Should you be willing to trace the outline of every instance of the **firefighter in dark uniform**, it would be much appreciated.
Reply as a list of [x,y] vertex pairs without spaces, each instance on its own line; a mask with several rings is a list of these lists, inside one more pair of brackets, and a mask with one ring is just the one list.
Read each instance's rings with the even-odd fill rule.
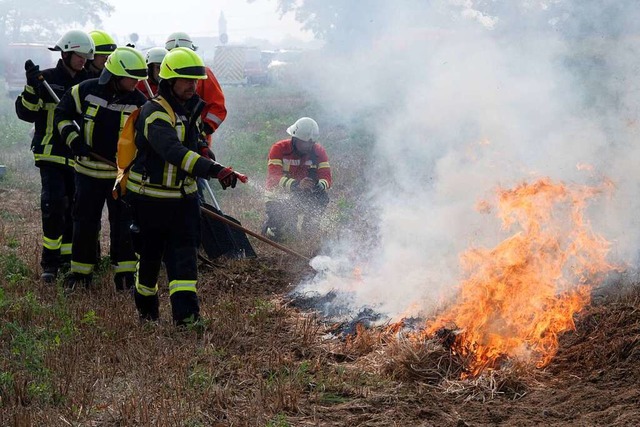
[[121,200],[114,200],[111,194],[117,173],[116,166],[91,156],[95,154],[114,164],[120,132],[130,114],[146,102],[146,97],[135,88],[139,80],[147,78],[147,68],[143,55],[135,49],[128,47],[119,47],[111,54],[99,79],[91,79],[73,87],[61,100],[55,111],[55,124],[63,140],[68,144],[75,158],[76,183],[75,203],[73,211],[73,248],[71,262],[71,275],[65,280],[65,286],[71,288],[80,283],[88,286],[91,282],[93,271],[97,262],[95,249],[99,233],[103,207],[106,201],[109,214],[110,230],[110,258],[115,267],[114,281],[117,289],[133,288],[136,259],[129,230],[130,219]]
[[42,83],[43,79],[47,82],[59,98],[72,86],[84,80],[88,77],[83,67],[88,59],[94,58],[94,42],[84,31],[73,30],[64,34],[50,50],[61,52],[61,57],[55,68],[40,71],[38,65],[34,65],[28,61],[26,65],[27,86],[15,102],[16,113],[20,119],[35,124],[35,130],[30,150],[34,153],[35,164],[39,169],[42,183],[41,198],[43,245],[41,264],[43,269],[42,280],[49,283],[54,281],[61,265],[69,262],[71,254],[72,225],[71,210],[74,192],[74,161],[67,146],[60,142],[60,134],[53,124],[53,118],[56,102]]
[[91,78],[99,78],[105,66],[108,57],[117,47],[116,43],[108,33],[100,30],[94,30],[88,33],[95,45],[95,51],[94,58],[87,61],[84,68],[88,73]]
[[173,318],[175,325],[184,325],[199,319],[199,304],[196,291],[197,277],[197,251],[200,235],[199,204],[197,194],[196,177],[216,177],[224,188],[235,187],[237,176],[233,170],[199,155],[199,124],[201,109],[204,103],[196,93],[197,80],[207,77],[202,59],[190,49],[178,47],[167,53],[161,65],[158,97],[151,100],[144,105],[136,122],[136,146],[138,151],[127,181],[127,199],[133,208],[135,223],[140,229],[135,239],[139,260],[138,271],[134,296],[137,309],[142,320],[157,320],[159,316],[158,276],[164,256]]

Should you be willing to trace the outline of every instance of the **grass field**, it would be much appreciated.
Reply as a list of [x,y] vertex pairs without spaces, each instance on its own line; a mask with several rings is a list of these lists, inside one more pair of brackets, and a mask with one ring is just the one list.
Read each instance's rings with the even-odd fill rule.
[[[130,295],[114,291],[108,259],[101,263],[93,288],[65,294],[59,282],[54,287],[39,282],[40,223],[38,175],[28,150],[28,126],[13,118],[10,102],[3,102],[0,118],[0,163],[7,165],[8,174],[0,183],[0,426],[170,426],[193,427],[218,426],[342,426],[621,425],[640,425],[638,380],[640,376],[640,298],[636,289],[598,299],[576,319],[577,332],[562,339],[559,355],[544,371],[515,366],[472,380],[460,380],[457,358],[433,342],[410,343],[384,328],[362,329],[345,339],[331,335],[336,326],[309,312],[294,309],[287,295],[301,280],[315,274],[306,263],[253,240],[259,255],[257,260],[221,261],[212,266],[202,265],[198,287],[206,327],[178,330],[170,324],[167,289],[161,285],[161,322],[140,324]],[[336,179],[327,215],[326,242],[346,230],[369,233],[363,220],[371,139],[357,121],[348,124],[332,121],[331,113],[301,92],[279,88],[229,88],[226,92],[230,116],[213,140],[220,161],[250,175],[251,184],[227,191],[217,190],[223,210],[256,231],[263,219],[262,185],[266,169],[266,156],[272,143],[286,137],[285,128],[300,116],[309,115],[319,120]],[[320,241],[291,242],[291,247],[309,257],[325,250]],[[107,243],[105,222],[102,241]]]

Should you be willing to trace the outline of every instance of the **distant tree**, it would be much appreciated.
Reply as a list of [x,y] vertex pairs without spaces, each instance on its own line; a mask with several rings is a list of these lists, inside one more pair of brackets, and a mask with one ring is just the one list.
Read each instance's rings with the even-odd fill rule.
[[114,7],[106,0],[49,0],[36,2],[28,0],[1,0],[0,5],[0,33],[5,41],[48,40],[54,39],[64,31],[75,25],[82,26],[89,22],[99,25],[101,21],[100,15],[112,12]]
[[[326,41],[328,45],[345,49],[349,49],[371,41],[380,33],[385,24],[385,15],[392,6],[388,0],[367,0],[365,5],[358,1],[332,0],[305,0],[301,2],[294,0],[277,0],[277,10],[282,14],[294,12],[297,21],[301,22],[304,29],[311,31],[315,37]],[[420,3],[420,0],[405,0],[410,3]],[[250,3],[256,0],[246,0]]]
[[[347,49],[360,46],[374,40],[388,29],[387,25],[396,10],[406,11],[401,21],[393,24],[408,27],[446,26],[462,15],[483,17],[485,26],[496,35],[515,38],[531,33],[538,33],[546,31],[557,33],[569,40],[575,40],[596,36],[614,39],[625,33],[640,34],[640,2],[633,0],[480,0],[457,1],[433,0],[400,0],[393,2],[386,0],[275,0],[277,10],[282,14],[292,12],[305,29],[312,31],[317,38],[325,40],[329,46]],[[250,3],[256,0],[246,0]]]
[[638,15],[640,11],[640,4],[635,0],[557,0],[551,1],[475,0],[472,8],[497,19],[494,30],[510,35],[531,31],[540,31],[549,30],[559,33],[569,40],[578,40],[587,37],[599,37],[613,39],[631,33],[636,34],[640,29]]

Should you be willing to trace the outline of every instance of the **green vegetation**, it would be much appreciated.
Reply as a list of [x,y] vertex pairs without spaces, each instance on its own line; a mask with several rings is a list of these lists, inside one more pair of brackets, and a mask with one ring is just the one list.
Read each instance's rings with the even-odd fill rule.
[[[283,303],[282,297],[308,273],[305,265],[291,264],[291,259],[257,244],[258,260],[228,261],[212,269],[202,265],[198,284],[203,320],[178,330],[170,324],[171,312],[165,278],[160,278],[161,322],[139,324],[130,293],[115,292],[109,256],[104,256],[96,268],[92,288],[66,292],[62,287],[62,274],[53,286],[39,282],[40,229],[38,208],[39,178],[30,153],[26,133],[29,127],[8,113],[0,116],[8,129],[0,143],[11,173],[0,185],[3,192],[0,205],[0,425],[59,425],[63,419],[70,425],[104,424],[109,425],[207,426],[216,425],[295,426],[315,419],[330,419],[338,405],[365,404],[370,388],[391,381],[377,372],[362,373],[360,368],[342,366],[333,360],[334,352],[347,355],[342,360],[354,360],[347,342],[328,344],[319,337],[325,333],[323,324],[311,316],[305,316]],[[336,126],[315,103],[297,91],[272,88],[230,88],[226,91],[230,115],[219,132],[214,135],[214,148],[220,160],[250,175],[251,185],[240,185],[233,191],[218,191],[224,204],[233,215],[256,230],[263,218],[263,187],[268,149],[274,142],[287,137],[286,128],[302,115],[313,116],[325,125],[323,144],[327,147],[337,179],[328,220],[351,221],[358,204],[352,193],[363,181],[359,169],[368,154],[366,133]],[[357,162],[344,163],[345,152],[354,150]],[[302,250],[314,250],[308,242],[301,242]],[[108,230],[106,223],[103,229],[103,244]]]

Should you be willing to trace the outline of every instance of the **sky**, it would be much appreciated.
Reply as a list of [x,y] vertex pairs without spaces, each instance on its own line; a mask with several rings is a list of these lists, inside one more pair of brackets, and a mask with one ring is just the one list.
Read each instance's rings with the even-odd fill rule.
[[307,41],[313,39],[313,34],[301,30],[301,25],[294,18],[292,12],[280,18],[280,13],[276,11],[277,4],[276,0],[257,0],[250,4],[243,0],[183,0],[179,2],[163,0],[156,1],[150,0],[107,0],[115,9],[111,15],[103,18],[103,29],[124,41],[128,34],[137,32],[142,40],[149,38],[161,41],[170,33],[176,31],[184,31],[193,37],[218,36],[218,18],[223,11],[227,21],[227,31],[230,43],[240,43],[246,38],[259,38],[277,42],[289,35]]

